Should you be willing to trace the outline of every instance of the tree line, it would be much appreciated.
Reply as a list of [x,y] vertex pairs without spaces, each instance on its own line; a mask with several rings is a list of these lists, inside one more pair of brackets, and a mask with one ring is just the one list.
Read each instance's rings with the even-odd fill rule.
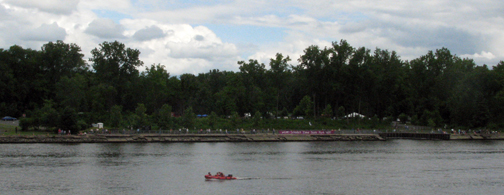
[[104,122],[107,126],[121,128],[139,128],[153,125],[163,129],[182,127],[192,128],[197,115],[209,115],[207,126],[213,126],[214,121],[227,120],[231,128],[237,126],[241,117],[250,116],[256,120],[283,117],[297,117],[337,120],[350,113],[356,112],[378,121],[387,123],[397,118],[408,119],[412,124],[433,127],[486,128],[502,128],[504,124],[501,120],[504,114],[504,62],[500,62],[491,69],[487,65],[477,66],[472,59],[458,57],[445,48],[437,49],[410,61],[401,59],[396,52],[377,48],[373,51],[364,47],[353,47],[342,39],[329,47],[309,46],[296,61],[279,53],[266,65],[253,59],[238,62],[239,68],[238,72],[214,70],[205,73],[172,75],[160,64],[152,64],[143,71],[138,70],[144,64],[139,58],[140,50],[127,47],[118,41],[102,43],[91,51],[91,58],[86,62],[79,46],[58,41],[45,44],[38,50],[28,49],[15,45],[7,49],[0,49],[0,114],[20,117],[23,128],[50,128],[83,129],[95,122]]

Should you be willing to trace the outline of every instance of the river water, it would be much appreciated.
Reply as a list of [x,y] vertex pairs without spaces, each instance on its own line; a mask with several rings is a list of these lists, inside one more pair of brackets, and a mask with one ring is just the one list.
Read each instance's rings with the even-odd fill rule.
[[[504,190],[504,141],[433,141],[391,140],[371,142],[308,142],[230,143],[154,143],[136,144],[130,143],[114,144],[0,144],[0,194],[208,194],[502,194]],[[238,176],[241,180],[207,181],[203,176],[209,171],[213,173],[220,171]]]

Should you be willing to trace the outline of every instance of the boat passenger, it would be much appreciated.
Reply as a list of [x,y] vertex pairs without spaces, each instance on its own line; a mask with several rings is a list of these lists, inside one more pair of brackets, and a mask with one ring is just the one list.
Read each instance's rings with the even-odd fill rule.
[[210,172],[207,173],[209,174],[207,175],[212,176]]

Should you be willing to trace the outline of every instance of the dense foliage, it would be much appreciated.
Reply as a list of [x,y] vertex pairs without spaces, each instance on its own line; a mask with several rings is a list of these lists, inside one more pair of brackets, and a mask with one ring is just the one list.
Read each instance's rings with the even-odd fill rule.
[[144,64],[139,60],[140,50],[128,48],[120,42],[105,42],[92,50],[88,65],[84,59],[79,46],[58,41],[45,44],[40,51],[15,46],[0,50],[0,116],[27,116],[21,120],[22,128],[55,128],[80,129],[88,127],[90,123],[103,122],[110,127],[125,128],[138,128],[154,126],[164,129],[183,127],[193,127],[202,121],[195,121],[197,115],[207,114],[205,126],[211,128],[224,123],[233,128],[243,126],[243,117],[250,117],[250,127],[264,127],[278,122],[263,122],[263,119],[289,116],[307,118],[316,121],[327,119],[341,119],[344,115],[356,112],[378,121],[400,118],[404,120],[411,120],[412,124],[435,127],[452,127],[475,128],[481,127],[500,128],[504,126],[502,119],[504,112],[504,62],[500,62],[491,70],[486,65],[476,66],[473,60],[458,57],[445,48],[432,51],[411,61],[404,61],[393,51],[378,49],[372,51],[364,47],[354,48],[344,40],[334,43],[328,48],[309,46],[294,64],[289,57],[278,53],[267,66],[253,59],[239,62],[239,72],[213,70],[198,74],[170,75],[163,65],[151,65],[141,72],[137,69]]

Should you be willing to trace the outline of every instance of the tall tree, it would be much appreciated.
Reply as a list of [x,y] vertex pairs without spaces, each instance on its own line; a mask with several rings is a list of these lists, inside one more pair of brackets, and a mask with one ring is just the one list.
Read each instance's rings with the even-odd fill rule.
[[[283,94],[287,94],[286,91],[286,85],[287,85],[290,73],[290,67],[288,63],[292,60],[288,56],[284,57],[281,53],[277,53],[275,59],[270,59],[270,68],[267,72],[268,77],[270,80],[270,85],[273,86],[273,91],[276,92],[275,95],[276,104],[275,107],[275,116],[278,116],[281,104],[281,100],[280,95]],[[284,107],[286,106],[281,106]]]
[[110,117],[109,122],[110,120],[110,126],[113,127],[120,127],[122,123],[123,119],[122,114],[122,107],[117,105],[114,105],[111,109],[110,113]]
[[171,115],[172,111],[172,107],[170,105],[166,104],[164,104],[158,112],[157,117],[157,123],[159,127],[159,128],[164,129],[173,128],[173,120]]
[[64,76],[56,83],[56,87],[55,91],[56,95],[55,99],[59,101],[62,107],[70,107],[77,111],[81,111],[81,106],[85,100],[86,90],[86,81],[85,77],[79,74],[77,74],[71,78]]
[[140,103],[139,103],[136,108],[135,110],[135,114],[137,118],[136,123],[137,128],[141,128],[144,129],[148,126],[150,126],[149,124],[148,117],[150,117],[146,114],[146,110],[147,110],[144,104]]
[[240,71],[240,75],[242,79],[244,85],[246,89],[246,95],[243,100],[244,100],[244,104],[241,110],[246,113],[252,113],[256,111],[266,112],[266,104],[265,99],[267,98],[265,92],[264,94],[264,89],[266,89],[266,71],[264,63],[260,63],[256,60],[251,59],[248,63],[243,61],[238,61]]
[[55,92],[55,86],[59,81],[63,77],[70,78],[76,73],[81,73],[87,68],[85,63],[83,59],[84,55],[81,52],[81,48],[74,43],[70,44],[65,43],[60,40],[56,42],[50,42],[42,46],[40,53],[40,61],[42,65],[42,70],[45,74],[48,79],[48,85],[46,86],[51,92]]
[[124,44],[115,41],[113,42],[104,42],[99,45],[99,48],[96,48],[91,51],[92,56],[89,60],[93,63],[92,67],[96,71],[95,75],[100,83],[105,83],[113,87],[117,91],[117,95],[115,97],[115,103],[123,106],[127,110],[132,110],[134,105],[129,101],[134,99],[139,94],[134,93],[134,84],[139,74],[137,67],[143,66],[143,62],[139,59],[140,51],[137,49],[126,48]]
[[316,115],[318,114],[318,106],[320,97],[324,92],[327,88],[327,84],[322,80],[324,72],[325,67],[329,65],[330,62],[329,57],[331,50],[326,48],[321,49],[317,46],[313,45],[304,50],[304,54],[299,58],[299,64],[295,71],[300,71],[300,76],[304,77],[307,87],[307,92],[311,95],[314,102],[314,107],[313,114]]
[[155,113],[160,109],[162,105],[167,103],[169,96],[169,84],[170,74],[166,71],[164,66],[159,64],[157,65],[151,65],[151,68],[147,67],[146,71],[140,75],[141,79],[141,94],[150,94],[143,97],[142,102],[144,102],[146,106],[148,113]]

